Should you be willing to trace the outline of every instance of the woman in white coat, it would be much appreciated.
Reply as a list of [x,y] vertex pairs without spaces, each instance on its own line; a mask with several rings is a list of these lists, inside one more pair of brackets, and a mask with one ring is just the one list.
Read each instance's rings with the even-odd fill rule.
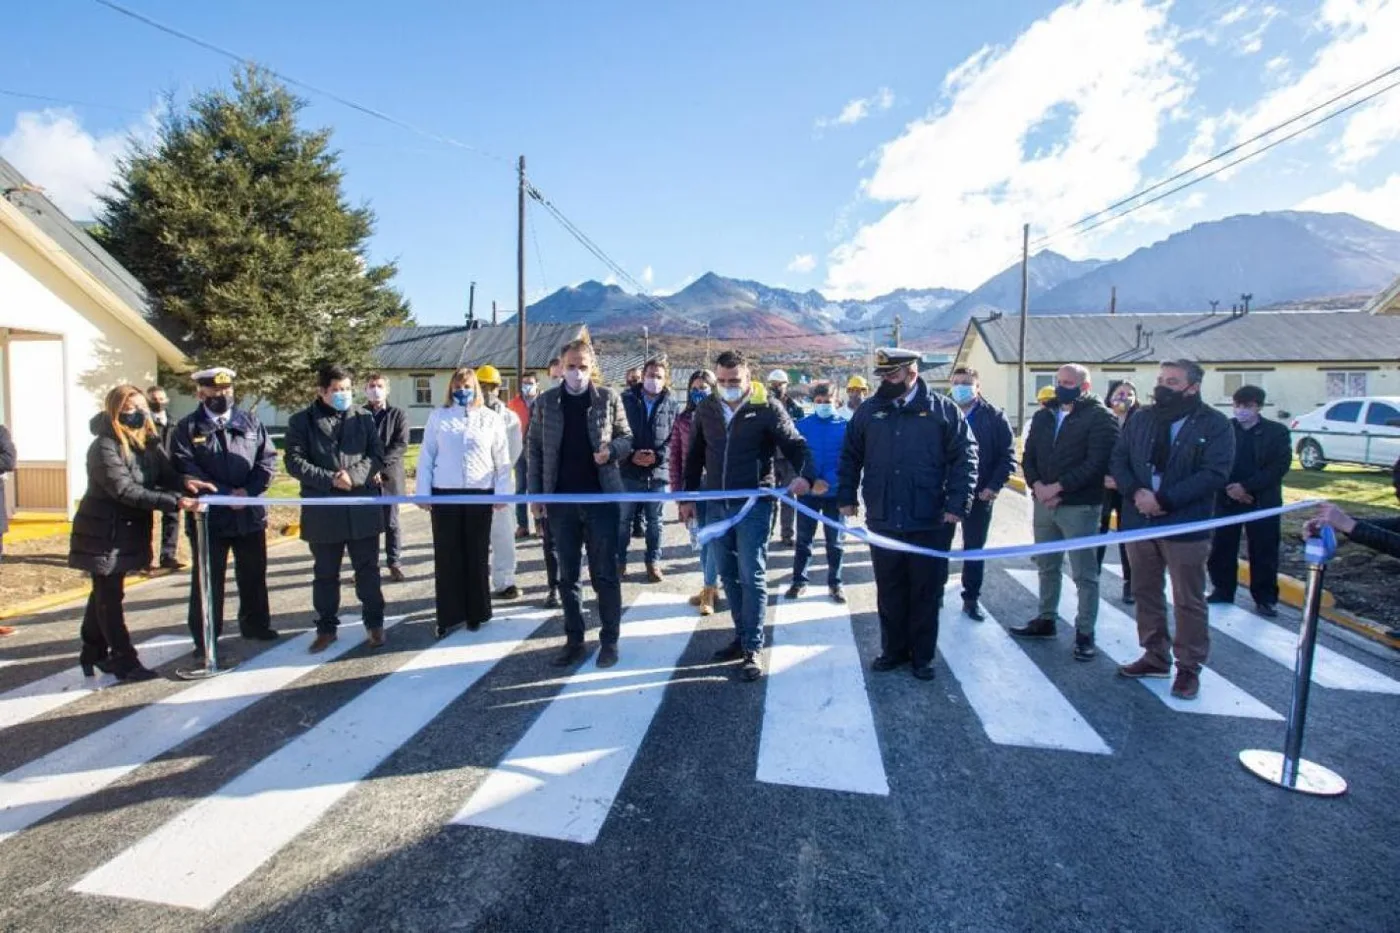
[[[453,373],[444,405],[431,413],[425,427],[417,469],[416,492],[421,496],[513,494],[514,485],[505,425],[499,415],[483,405],[484,397],[473,369],[464,367]],[[475,632],[492,614],[489,568],[492,513],[508,506],[474,505],[431,505],[431,509],[437,615],[436,634],[440,639],[460,624]]]

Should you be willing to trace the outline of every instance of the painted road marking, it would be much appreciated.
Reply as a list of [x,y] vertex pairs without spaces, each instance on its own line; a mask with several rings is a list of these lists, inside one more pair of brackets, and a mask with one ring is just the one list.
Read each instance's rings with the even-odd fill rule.
[[[1298,635],[1286,628],[1268,621],[1236,604],[1208,604],[1211,626],[1291,671],[1295,669]],[[1400,695],[1400,683],[1323,645],[1316,645],[1312,681],[1320,686],[1340,690]],[[1169,603],[1172,598],[1171,584],[1168,580],[1166,590]],[[1105,568],[1121,574],[1121,568]]]
[[[342,624],[340,639],[319,655],[306,652],[316,633],[311,630],[259,655],[215,679],[196,683],[0,777],[0,843],[78,800],[99,791],[152,760],[360,645],[366,636],[362,626]],[[385,629],[400,622],[400,617],[386,620]]]
[[756,775],[762,782],[888,796],[889,788],[848,607],[832,604],[824,592],[795,601],[781,600],[776,610]]
[[208,910],[349,793],[355,786],[524,641],[552,612],[539,611],[496,618],[483,633],[458,632],[420,653],[305,733],[75,884],[76,892]]
[[[985,622],[975,622],[960,612],[946,612],[940,626],[939,651],[957,679],[968,702],[980,720],[989,739],[997,744],[1063,750],[1106,755],[1113,751],[984,606]],[[962,585],[952,581],[949,590]]]
[[[1138,681],[1170,708],[1177,712],[1274,720],[1283,720],[1281,715],[1208,667],[1202,667],[1200,674],[1200,691],[1196,700],[1183,700],[1170,695],[1170,678],[1145,678]],[[1118,664],[1128,664],[1142,656],[1135,620],[1105,601],[1100,601],[1095,640],[1097,647]],[[1063,580],[1058,611],[1063,618],[1072,619],[1077,610],[1076,588],[1067,576]],[[1038,592],[1038,572],[1023,570],[1007,570],[1008,574],[1032,594]]]
[[699,620],[685,594],[641,593],[627,611],[621,625],[618,666],[598,671],[590,659],[566,681],[565,686],[452,820],[452,824],[485,827],[534,836],[591,844],[597,837],[662,700],[662,696]]

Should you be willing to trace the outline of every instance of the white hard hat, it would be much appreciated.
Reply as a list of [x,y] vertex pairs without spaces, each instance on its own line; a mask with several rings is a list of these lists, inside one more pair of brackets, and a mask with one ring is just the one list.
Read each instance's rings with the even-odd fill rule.
[[772,383],[781,383],[785,384],[789,382],[789,377],[786,371],[781,369],[775,369],[767,375],[767,382]]

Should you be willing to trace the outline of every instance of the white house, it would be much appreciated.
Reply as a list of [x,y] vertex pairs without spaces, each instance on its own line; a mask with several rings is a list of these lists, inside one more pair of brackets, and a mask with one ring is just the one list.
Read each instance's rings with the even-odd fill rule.
[[187,365],[183,351],[157,329],[144,289],[106,252],[6,161],[0,158],[0,420],[11,430],[19,456],[15,479],[7,484],[19,509],[72,513],[86,486],[85,455],[91,441],[89,420],[99,411],[108,389],[128,382],[144,388],[155,381],[159,362],[177,370]]

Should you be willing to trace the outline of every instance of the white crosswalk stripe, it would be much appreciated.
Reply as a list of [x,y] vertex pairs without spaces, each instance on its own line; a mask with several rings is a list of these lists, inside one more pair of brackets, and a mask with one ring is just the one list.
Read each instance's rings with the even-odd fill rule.
[[[1200,670],[1200,687],[1198,699],[1184,700],[1170,695],[1170,680],[1150,678],[1138,681],[1174,711],[1196,714],[1282,720],[1281,715],[1207,666]],[[1101,599],[1095,635],[1097,647],[1119,664],[1128,664],[1142,656],[1135,620]],[[1063,579],[1058,611],[1062,617],[1073,618],[1077,610],[1077,592],[1072,581],[1067,577]],[[1036,571],[1008,570],[1009,575],[1031,593],[1038,593],[1038,575]]]

